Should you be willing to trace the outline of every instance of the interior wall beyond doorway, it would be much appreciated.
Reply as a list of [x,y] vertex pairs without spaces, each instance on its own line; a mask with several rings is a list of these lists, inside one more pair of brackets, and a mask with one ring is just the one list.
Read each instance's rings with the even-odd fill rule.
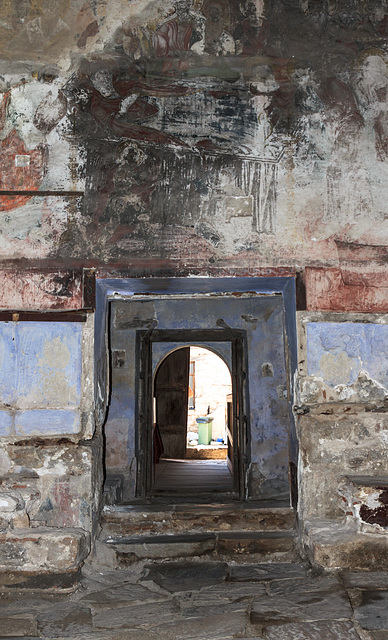
[[216,354],[203,347],[193,346],[190,349],[190,362],[192,381],[192,401],[189,400],[187,430],[194,433],[198,432],[197,418],[209,415],[212,419],[212,436],[214,440],[225,438],[225,428],[227,404],[227,396],[232,394],[232,383],[230,370],[224,361]]

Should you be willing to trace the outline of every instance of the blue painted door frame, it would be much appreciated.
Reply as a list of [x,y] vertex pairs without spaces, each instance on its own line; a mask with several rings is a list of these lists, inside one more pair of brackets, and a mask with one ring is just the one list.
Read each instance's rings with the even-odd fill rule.
[[[287,371],[289,394],[289,398],[293,398],[293,377],[297,362],[295,281],[293,277],[269,278],[171,278],[161,279],[157,278],[135,279],[106,279],[97,281],[97,290],[100,312],[96,320],[97,324],[96,329],[96,362],[103,360],[104,311],[107,307],[107,300],[124,300],[128,301],[142,299],[148,301],[159,298],[175,300],[177,299],[194,300],[200,296],[226,301],[222,294],[234,301],[240,298],[246,299],[251,297],[278,295],[282,297],[283,318],[286,348],[288,349],[288,358],[289,366]],[[290,401],[289,406],[289,422],[288,427],[290,464],[296,468],[297,463],[298,449]]]

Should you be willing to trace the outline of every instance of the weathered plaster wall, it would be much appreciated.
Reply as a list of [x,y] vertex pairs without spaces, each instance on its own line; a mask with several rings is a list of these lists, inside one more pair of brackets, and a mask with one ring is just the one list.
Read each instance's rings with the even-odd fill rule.
[[[233,329],[243,329],[247,334],[249,403],[250,413],[250,453],[249,483],[251,496],[289,491],[288,472],[288,439],[287,380],[284,339],[284,311],[282,296],[212,298],[135,300],[112,302],[112,351],[121,354],[118,366],[112,368],[112,398],[105,430],[106,435],[107,473],[121,473],[126,478],[126,490],[129,497],[134,494],[136,475],[136,400],[139,365],[136,359],[136,330],[147,329],[157,323],[158,329],[202,329],[217,328],[217,319],[221,318]],[[167,344],[161,348],[168,351],[175,345]],[[154,359],[156,363],[160,360],[160,349]],[[218,345],[209,343],[217,351]]]
[[344,501],[344,476],[384,477],[386,473],[386,456],[388,437],[387,405],[388,401],[387,375],[388,365],[388,332],[387,317],[379,315],[310,314],[299,314],[299,351],[300,357],[296,412],[300,449],[300,513],[303,521],[313,518],[330,518],[337,519],[345,515],[352,516],[350,488]]
[[1,490],[0,501],[0,523],[2,532],[10,527],[14,529],[43,526],[56,527],[76,527],[90,533],[95,526],[99,500],[96,486],[99,482],[98,455],[95,445],[75,445],[61,438],[54,441],[41,441],[37,447],[35,441],[27,441],[1,442],[0,451],[1,472],[0,483]]
[[188,409],[188,431],[198,432],[198,426],[196,422],[196,418],[206,416],[209,410],[210,417],[213,417],[212,428],[212,438],[216,440],[218,438],[225,438],[226,413],[227,403],[227,395],[232,393],[232,385],[230,369],[224,360],[211,351],[196,347],[190,347],[190,360],[194,365],[194,407]]
[[[2,244],[0,257],[101,264],[106,262],[160,268],[212,270],[223,267],[246,269],[259,265],[327,266],[342,271],[343,251],[355,244],[387,246],[387,125],[386,2],[325,2],[291,0],[250,2],[179,0],[103,1],[98,3],[40,0],[32,5],[4,2],[1,9],[3,73],[1,84],[1,174]],[[358,255],[368,273],[379,269]],[[331,281],[336,291],[342,284]]]

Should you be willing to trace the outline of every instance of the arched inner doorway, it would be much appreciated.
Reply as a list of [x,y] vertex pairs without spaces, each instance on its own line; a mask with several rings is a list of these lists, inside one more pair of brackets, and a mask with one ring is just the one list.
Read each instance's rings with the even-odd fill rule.
[[232,378],[228,365],[221,357],[206,347],[190,345],[175,349],[166,355],[158,364],[154,375],[153,388],[153,474],[152,493],[156,495],[170,492],[192,494],[215,492],[231,493],[234,489],[233,474]]

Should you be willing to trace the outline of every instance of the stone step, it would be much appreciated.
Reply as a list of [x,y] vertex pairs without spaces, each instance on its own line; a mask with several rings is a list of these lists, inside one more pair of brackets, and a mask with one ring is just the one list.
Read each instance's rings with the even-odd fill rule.
[[388,534],[361,532],[356,522],[352,521],[343,522],[320,519],[306,521],[304,526],[303,543],[304,549],[309,560],[312,565],[320,568],[337,569],[369,570],[373,567],[380,570],[388,570]]
[[167,535],[135,536],[127,537],[108,537],[102,540],[107,546],[115,549],[119,566],[130,564],[140,559],[178,558],[208,555],[219,558],[231,558],[235,559],[254,556],[262,561],[291,561],[297,558],[294,541],[294,533],[290,531],[272,531],[268,532],[248,531],[234,531],[228,532],[190,533]]
[[232,531],[289,531],[295,528],[295,515],[293,509],[287,504],[280,506],[275,502],[268,501],[257,503],[212,504],[136,505],[127,505],[111,507],[106,506],[103,511],[102,523],[105,536],[129,536],[134,535],[138,536],[155,534],[206,533],[212,532],[217,533]]

